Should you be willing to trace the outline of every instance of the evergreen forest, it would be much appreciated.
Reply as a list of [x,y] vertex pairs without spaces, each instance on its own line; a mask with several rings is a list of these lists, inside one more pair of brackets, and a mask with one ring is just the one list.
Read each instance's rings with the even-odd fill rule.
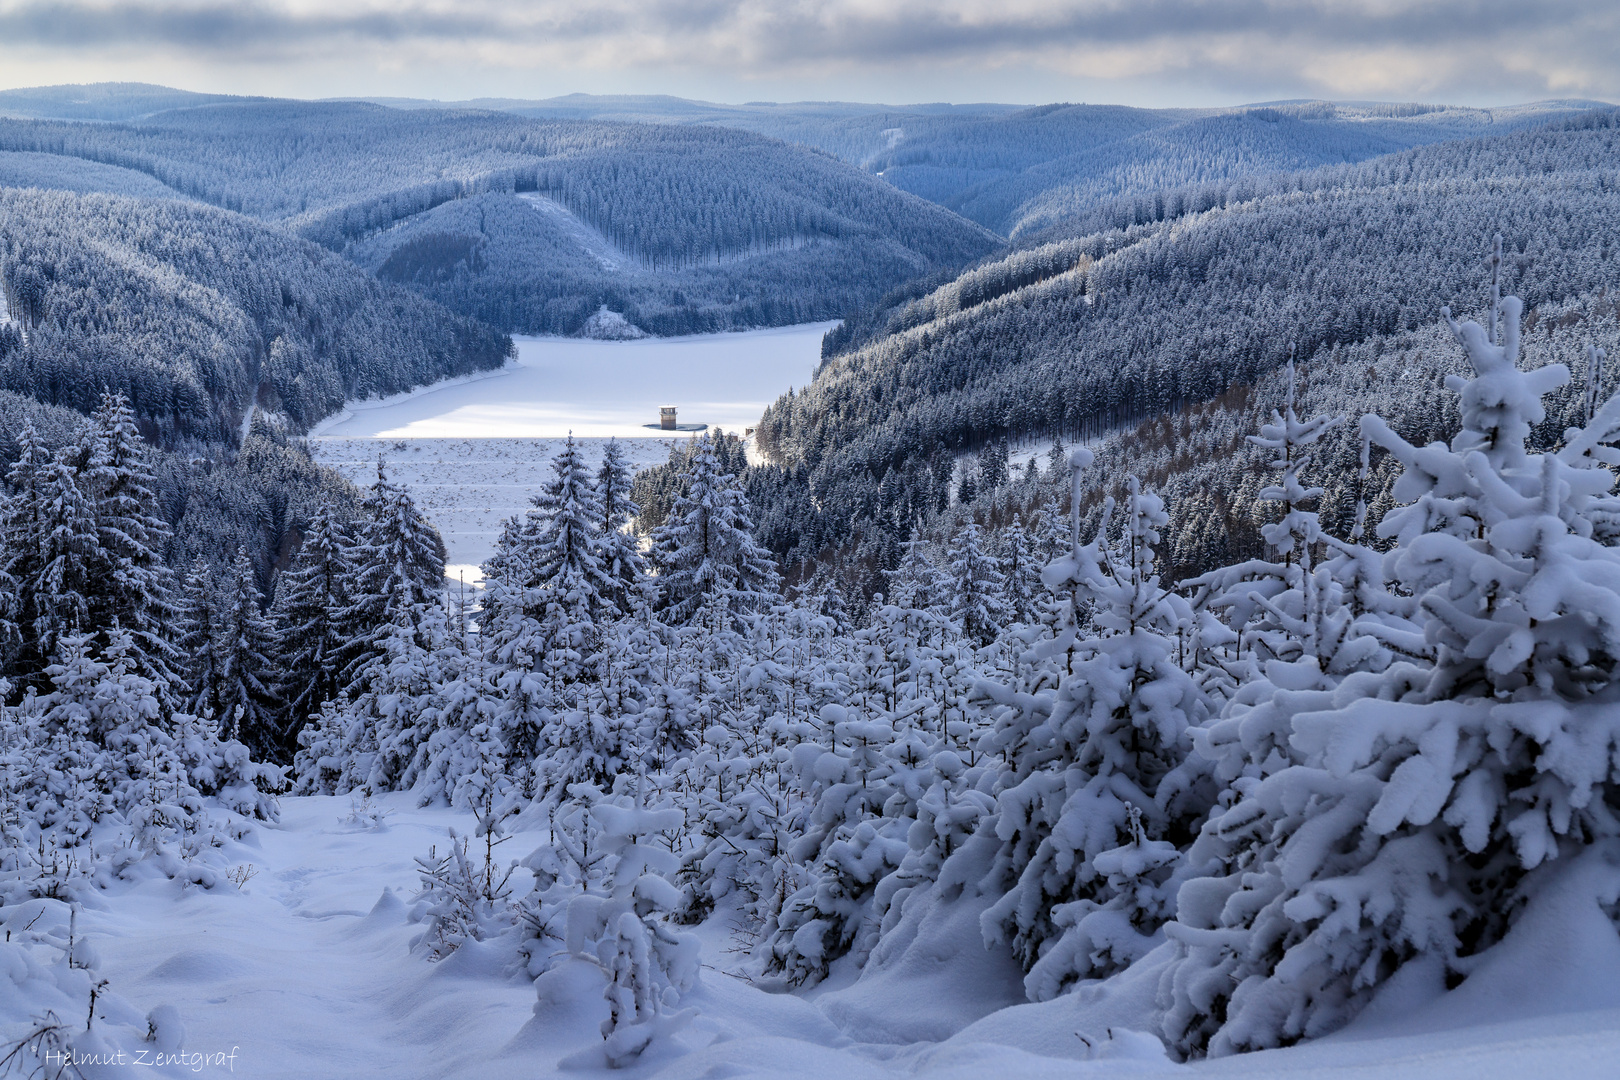
[[[154,882],[175,911],[205,895],[258,904],[247,880],[312,805],[349,855],[418,839],[387,820],[402,807],[453,811],[464,826],[414,851],[414,892],[361,911],[296,908],[359,955],[408,922],[410,958],[461,1024],[494,987],[533,993],[524,1053],[587,1034],[565,1068],[659,1068],[732,1039],[704,1013],[735,994],[820,1046],[942,1046],[989,1015],[1062,1032],[1066,1058],[1136,1058],[1145,1070],[1354,1036],[1409,1003],[1517,985],[1517,961],[1613,932],[1620,880],[1620,280],[1620,111],[1577,101],[1485,110],[1292,104],[1239,110],[723,108],[656,98],[477,103],[477,109],[207,98],[151,86],[0,92],[0,926],[0,1074],[184,1043],[174,1008],[135,1009],[79,927]],[[774,401],[748,434],[705,430],[638,472],[617,440],[591,459],[570,434],[526,509],[506,520],[477,590],[450,587],[443,537],[383,454],[358,486],[317,465],[304,436],[347,404],[501,367],[517,333],[693,333],[834,319],[814,380]],[[200,947],[174,984],[230,978]],[[298,904],[314,872],[301,864],[272,886]]]

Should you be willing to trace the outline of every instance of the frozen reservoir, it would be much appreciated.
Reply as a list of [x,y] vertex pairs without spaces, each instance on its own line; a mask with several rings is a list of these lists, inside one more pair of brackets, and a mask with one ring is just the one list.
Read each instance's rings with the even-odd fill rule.
[[446,541],[450,578],[477,582],[507,517],[522,512],[551,475],[549,462],[571,430],[593,468],[607,438],[619,438],[636,468],[667,461],[671,444],[692,438],[692,433],[659,430],[660,407],[676,406],[681,425],[703,424],[739,434],[756,424],[765,407],[790,388],[807,384],[819,359],[821,337],[834,322],[739,333],[616,341],[515,337],[520,356],[499,372],[437,384],[391,398],[350,404],[348,410],[318,426],[309,441],[316,459],[364,487],[374,482],[379,454],[387,460],[390,478],[407,485]]

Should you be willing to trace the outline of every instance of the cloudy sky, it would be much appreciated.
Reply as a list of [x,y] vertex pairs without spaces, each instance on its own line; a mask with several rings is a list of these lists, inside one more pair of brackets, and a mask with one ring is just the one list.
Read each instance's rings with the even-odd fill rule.
[[813,99],[1037,103],[1064,100],[1156,105],[1215,105],[1294,97],[1441,101],[1488,106],[1557,96],[1620,100],[1620,4],[1613,0],[763,0],[260,0],[0,0],[0,87],[116,80],[156,82],[195,90],[292,96],[395,95],[457,99],[481,96],[545,97],[565,93],[666,93],[721,101]]

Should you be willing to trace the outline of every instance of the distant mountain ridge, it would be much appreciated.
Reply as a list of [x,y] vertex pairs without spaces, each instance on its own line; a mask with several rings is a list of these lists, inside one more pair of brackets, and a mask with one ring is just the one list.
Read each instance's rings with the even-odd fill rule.
[[1555,99],[1496,108],[1472,108],[1409,102],[1282,100],[1233,107],[1149,109],[1109,105],[916,104],[899,106],[842,102],[720,104],[654,95],[574,95],[543,100],[489,99],[451,103],[369,98],[392,107],[477,107],[535,117],[730,126],[821,149],[1009,237],[1033,234],[1110,198],[1162,188],[1358,161],[1436,142],[1511,132],[1585,110],[1608,108],[1608,103],[1583,99]]
[[138,119],[177,109],[222,103],[272,100],[267,98],[198,93],[143,83],[110,82],[84,85],[64,85],[0,91],[0,115],[19,118],[114,122]]
[[[369,103],[406,111],[490,111],[539,120],[728,127],[819,149],[1010,238],[1031,235],[1114,197],[1140,192],[1363,160],[1435,142],[1505,133],[1608,104],[1584,99],[1554,99],[1490,109],[1407,102],[1284,100],[1231,107],[1158,109],[1064,103],[1030,106],[998,103],[893,105],[841,101],[725,104],[660,95],[569,95],[546,99],[486,98],[452,101],[390,97],[334,98],[329,104]],[[30,117],[76,119],[67,104],[82,90],[112,101],[120,84],[7,92],[32,102]],[[163,101],[173,110],[206,104],[254,101],[135,85],[126,113],[151,117]],[[5,95],[0,93],[0,116],[7,112]]]
[[[282,226],[468,314],[510,331],[574,334],[604,304],[651,333],[688,333],[836,318],[912,278],[966,265],[1000,248],[998,237],[958,216],[815,151],[725,127],[534,119],[491,111],[401,110],[360,103],[235,101],[172,110],[132,122],[90,124],[58,120],[0,120],[0,153],[46,155],[143,173],[182,195]],[[628,255],[612,273],[579,244],[580,230],[516,195],[541,194]],[[34,157],[29,177],[51,177]]]
[[[1412,190],[1399,169],[1447,172],[1448,163],[1534,129],[1605,113],[1589,101],[1552,101],[1489,111],[1419,104],[1279,102],[1235,109],[1150,110],[1094,105],[873,106],[844,102],[725,105],[655,96],[484,101],[498,109],[444,109],[420,102],[301,102],[194,94],[134,83],[0,93],[0,106],[81,117],[0,119],[0,183],[213,205],[322,245],[385,281],[503,330],[576,334],[603,307],[650,333],[677,334],[845,317],[827,353],[850,355],[762,428],[762,440],[787,460],[860,457],[867,463],[927,452],[937,420],[948,445],[983,429],[1087,431],[1208,394],[1269,369],[1278,354],[1270,342],[1230,349],[1233,334],[1197,347],[1140,341],[1128,326],[1106,371],[1071,371],[1062,356],[1096,349],[1074,318],[1119,311],[1121,298],[1146,288],[1138,259],[1181,270],[1163,253],[1189,222],[1195,235],[1262,251],[1260,241],[1235,239],[1249,221],[1292,213],[1305,195],[1347,207]],[[254,395],[286,401],[300,424],[330,408],[332,385],[230,391],[207,422],[190,404],[175,413],[175,432],[210,432]],[[1374,309],[1407,325],[1401,306],[1377,296],[1336,315],[1354,336]],[[1086,403],[1055,404],[1045,379],[1091,387]],[[1350,339],[1310,330],[1301,345]],[[881,416],[850,403],[876,393]],[[953,420],[932,415],[948,397]],[[410,379],[434,378],[436,360]]]

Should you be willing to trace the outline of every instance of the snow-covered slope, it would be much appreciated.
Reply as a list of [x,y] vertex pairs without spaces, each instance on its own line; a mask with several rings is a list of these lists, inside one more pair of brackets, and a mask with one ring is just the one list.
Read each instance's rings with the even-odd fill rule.
[[48,153],[0,152],[0,185],[14,187],[31,187],[78,192],[100,192],[137,198],[188,200],[188,196],[144,173],[114,165],[70,159]]
[[[243,886],[185,887],[156,875],[85,911],[81,926],[112,989],[139,1011],[166,1003],[178,1010],[187,1054],[235,1055],[234,1064],[205,1064],[196,1075],[296,1080],[320,1077],[489,1078],[598,1074],[596,1070],[559,1070],[560,1058],[601,1040],[596,1028],[606,1008],[594,994],[583,994],[569,1007],[539,1003],[529,979],[502,976],[496,956],[471,942],[439,965],[410,954],[410,940],[422,930],[408,915],[417,881],[413,859],[476,825],[467,812],[415,807],[408,793],[374,801],[385,814],[381,827],[355,823],[346,797],[284,798],[281,825],[264,826],[226,856],[252,873]],[[696,1005],[700,1015],[655,1057],[615,1074],[685,1080],[700,1078],[1038,1078],[1238,1076],[1282,1080],[1513,1080],[1541,1076],[1588,1080],[1610,1076],[1620,1048],[1620,1011],[1611,993],[1590,1002],[1562,1001],[1558,1015],[1533,1018],[1536,1004],[1582,986],[1615,985],[1616,948],[1582,936],[1583,923],[1553,918],[1503,959],[1486,994],[1463,989],[1430,1001],[1430,1020],[1451,1005],[1449,1021],[1414,1034],[1396,1009],[1313,1045],[1184,1066],[1165,1059],[1150,1036],[1099,1026],[1101,995],[1080,994],[1000,1011],[942,1041],[908,1046],[860,1042],[801,997],[767,994],[727,974],[726,926],[701,926],[705,966],[699,985],[682,1003]],[[894,1014],[929,1009],[932,1001],[921,985],[870,1007]],[[546,839],[544,827],[512,836],[508,857],[519,858]],[[1534,961],[1545,976],[1512,999],[1515,974]],[[1558,901],[1575,910],[1581,890],[1571,889]]]
[[[348,397],[401,391],[439,379],[500,366],[510,346],[507,337],[373,278],[344,260],[276,228],[234,213],[170,198],[130,198],[96,192],[119,189],[132,173],[94,162],[85,167],[83,194],[12,187],[20,160],[35,179],[43,179],[38,155],[0,155],[0,277],[13,308],[27,295],[31,322],[58,328],[49,338],[16,352],[0,342],[0,387],[89,413],[103,391],[129,393],[147,434],[168,447],[198,441],[219,447],[238,443],[241,418],[255,402],[287,415],[297,431],[324,418]],[[133,184],[127,189],[148,197],[156,187]]]

